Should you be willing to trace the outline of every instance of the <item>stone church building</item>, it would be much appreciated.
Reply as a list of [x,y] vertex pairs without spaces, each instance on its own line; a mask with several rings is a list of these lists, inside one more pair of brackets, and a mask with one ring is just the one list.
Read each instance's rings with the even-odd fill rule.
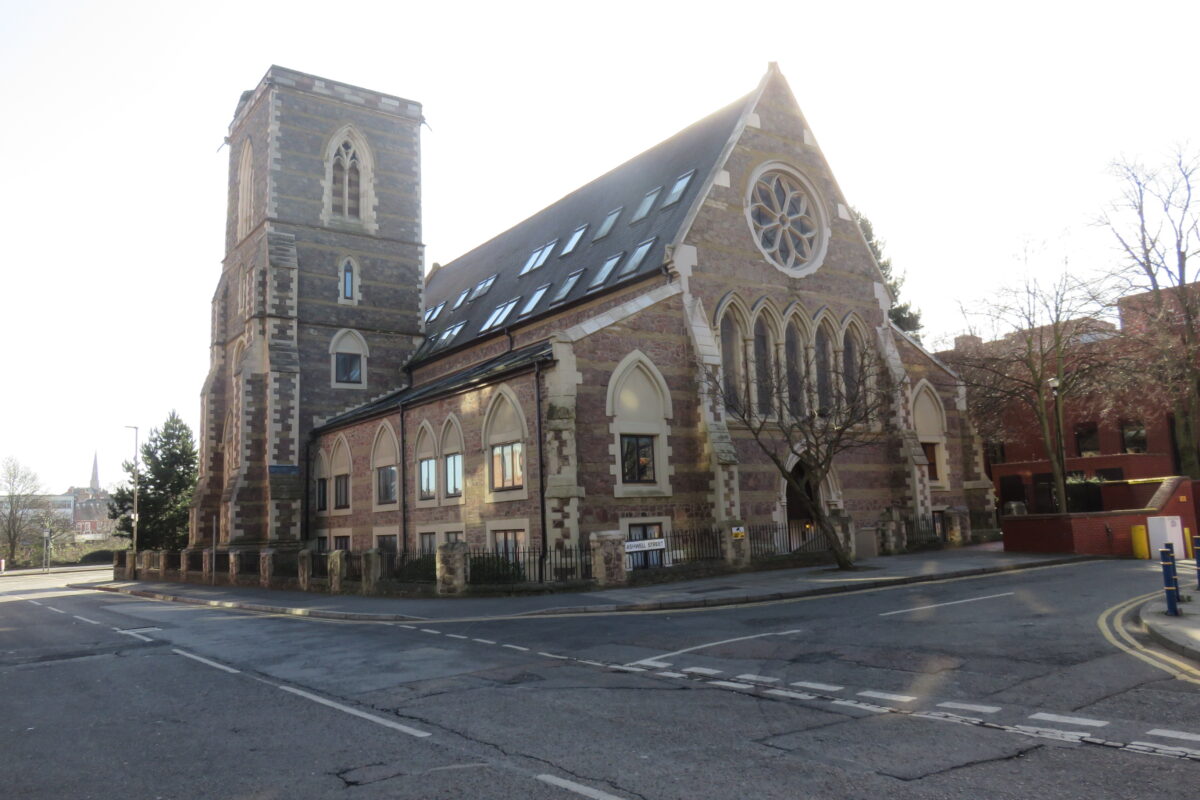
[[990,508],[991,493],[955,374],[888,322],[889,295],[876,263],[784,77],[773,64],[754,90],[439,269],[423,274],[419,130],[423,109],[411,101],[273,66],[239,102],[229,131],[230,159],[226,255],[212,304],[211,367],[202,391],[201,475],[192,513],[191,546],[245,547],[425,551],[450,540],[486,548],[580,546],[598,531],[621,531],[629,539],[651,538],[703,523],[803,523],[780,474],[730,415],[708,371],[745,386],[772,359],[787,376],[788,391],[816,403],[846,354],[870,351],[888,368],[894,396],[874,444],[842,455],[816,494],[860,548],[881,543],[884,518],[924,518],[958,531],[968,527],[968,511]]

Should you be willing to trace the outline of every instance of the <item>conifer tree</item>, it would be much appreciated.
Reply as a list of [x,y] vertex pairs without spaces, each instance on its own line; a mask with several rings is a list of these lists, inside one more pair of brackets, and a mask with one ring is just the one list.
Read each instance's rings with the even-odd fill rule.
[[919,333],[922,326],[920,319],[921,311],[912,308],[911,302],[899,302],[901,288],[905,277],[895,275],[890,258],[884,255],[883,250],[884,242],[876,238],[871,221],[855,208],[853,212],[868,245],[885,279],[885,283],[891,296],[893,303],[889,311],[889,318],[902,330],[919,340]]
[[[178,549],[186,545],[191,500],[198,477],[198,456],[192,431],[173,410],[161,428],[152,429],[148,438],[141,448],[141,463],[138,467],[138,549]],[[109,518],[118,519],[117,536],[131,537],[134,496],[134,463],[126,461],[123,466],[129,482],[113,494],[109,504]]]

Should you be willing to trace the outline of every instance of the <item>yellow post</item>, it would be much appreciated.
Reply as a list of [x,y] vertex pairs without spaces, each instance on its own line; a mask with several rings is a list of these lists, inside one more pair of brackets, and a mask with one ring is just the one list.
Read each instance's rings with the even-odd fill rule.
[[1134,557],[1147,560],[1151,558],[1147,528],[1145,525],[1133,525],[1131,528],[1131,540]]

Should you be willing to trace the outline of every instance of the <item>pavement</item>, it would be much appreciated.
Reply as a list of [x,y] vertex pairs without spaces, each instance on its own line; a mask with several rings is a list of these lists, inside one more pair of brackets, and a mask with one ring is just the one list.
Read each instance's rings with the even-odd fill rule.
[[381,621],[479,619],[532,615],[606,613],[724,606],[821,595],[1043,567],[1085,561],[1092,557],[1051,554],[1006,553],[999,542],[935,551],[883,557],[859,561],[856,570],[845,572],[826,566],[736,573],[669,583],[576,592],[558,592],[510,596],[406,597],[335,595],[234,586],[210,586],[169,581],[103,581],[72,584],[76,586],[169,601],[309,617]]
[[1167,614],[1165,598],[1152,600],[1139,607],[1138,614],[1150,637],[1163,646],[1191,659],[1200,661],[1200,586],[1197,582],[1197,562],[1190,560],[1177,561],[1180,591],[1182,602],[1178,603],[1179,616],[1171,616]]

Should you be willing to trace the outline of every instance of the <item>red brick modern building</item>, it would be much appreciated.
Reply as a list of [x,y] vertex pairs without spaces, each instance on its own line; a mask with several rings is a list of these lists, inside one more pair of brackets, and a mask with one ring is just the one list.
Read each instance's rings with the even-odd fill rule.
[[717,522],[800,523],[781,476],[728,414],[704,375],[710,369],[746,386],[770,362],[787,376],[789,391],[817,403],[843,359],[869,348],[885,364],[895,392],[872,445],[843,455],[817,494],[859,545],[873,548],[890,517],[921,517],[966,532],[969,512],[990,507],[990,489],[956,375],[888,322],[889,293],[855,220],[784,78],[773,65],[755,90],[421,279],[417,104],[273,66],[257,89],[245,95],[232,125],[229,254],[214,304],[213,366],[204,392],[201,490],[193,513],[192,547],[205,546],[214,527],[220,548],[260,546],[424,551],[454,540],[487,547],[583,545],[594,532],[619,530],[629,539],[653,538],[678,527]]

